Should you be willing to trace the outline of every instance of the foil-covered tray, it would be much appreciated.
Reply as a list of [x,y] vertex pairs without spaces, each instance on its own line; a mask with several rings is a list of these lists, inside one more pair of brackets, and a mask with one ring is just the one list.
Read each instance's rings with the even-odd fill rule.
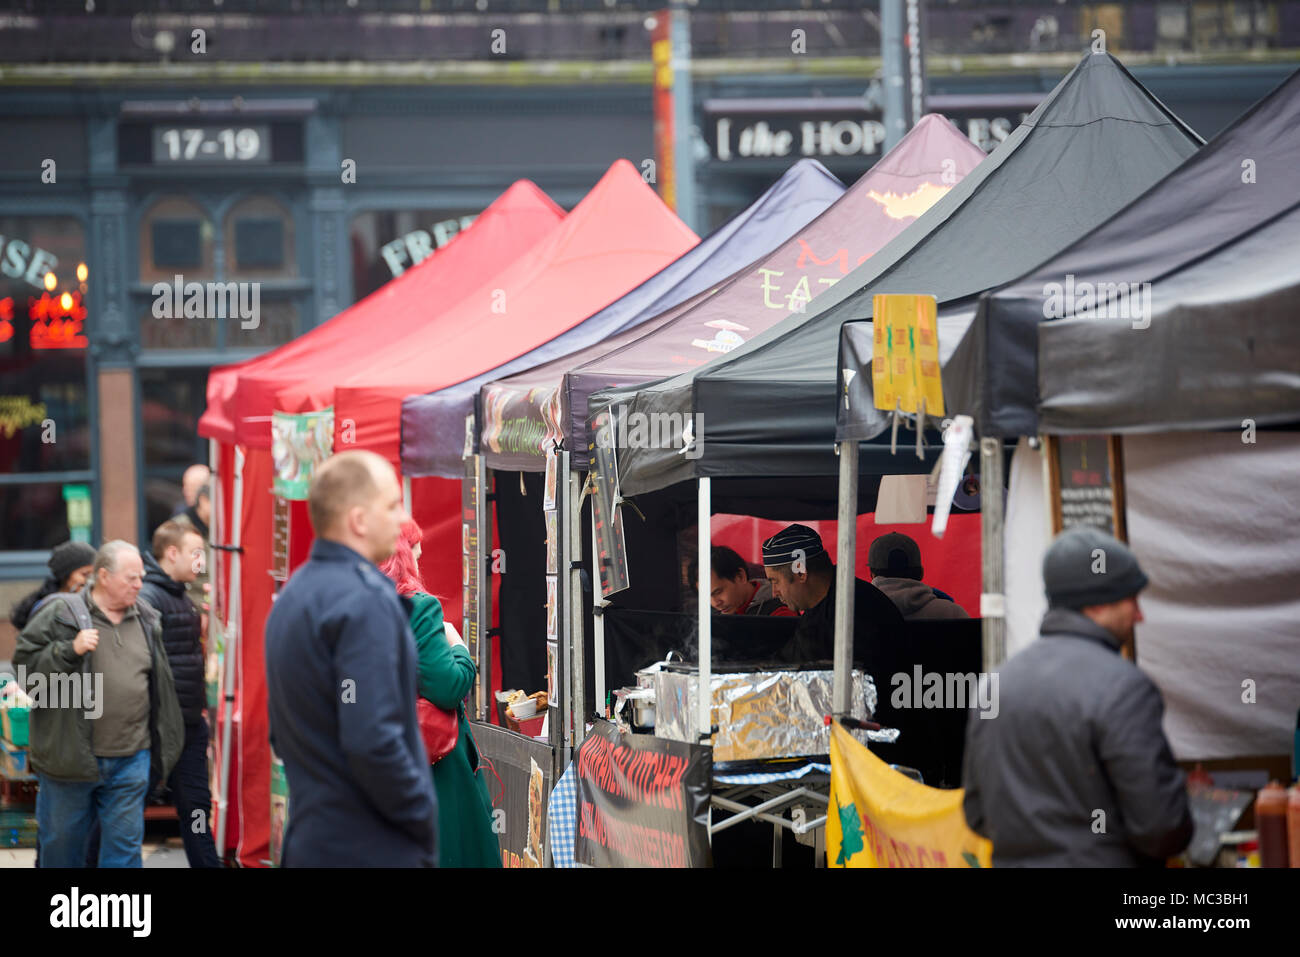
[[[771,671],[720,673],[711,675],[712,723],[718,730],[713,736],[713,761],[720,762],[829,754],[830,730],[824,717],[832,712],[832,670],[797,671]],[[659,737],[692,742],[699,741],[698,714],[699,676],[695,670],[665,669],[655,673],[655,734]],[[871,677],[856,669],[852,673],[851,716],[865,721],[876,711],[876,690]],[[874,738],[880,732],[867,732]]]

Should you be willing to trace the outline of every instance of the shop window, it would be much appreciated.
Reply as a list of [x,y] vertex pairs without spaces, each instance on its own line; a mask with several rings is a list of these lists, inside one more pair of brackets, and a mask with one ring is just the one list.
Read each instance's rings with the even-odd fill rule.
[[152,248],[154,252],[154,264],[158,267],[189,269],[202,266],[202,223],[198,220],[159,220],[152,223]]
[[238,220],[235,225],[235,258],[237,263],[246,268],[278,269],[284,265],[284,230],[282,221],[274,219],[249,219]]
[[0,486],[0,550],[47,550],[71,537],[68,519],[68,501],[65,497],[65,486],[58,483],[37,483],[17,486]]
[[237,202],[225,216],[225,239],[227,274],[232,277],[292,278],[297,276],[293,223],[289,211],[276,199],[264,196],[252,196]]
[[211,279],[214,273],[213,227],[210,219],[198,203],[186,197],[169,195],[154,202],[142,218],[140,233],[140,281],[151,285],[159,281],[172,282],[178,273],[186,281]]
[[167,367],[139,369],[141,420],[140,427],[143,456],[146,530],[150,532],[171,516],[182,501],[181,476],[190,464],[207,461],[208,443],[197,435],[198,422],[206,406],[207,367]]
[[71,217],[0,217],[0,471],[7,474],[90,469],[90,441],[86,363],[89,330],[86,297],[89,272],[85,260],[84,230],[79,220]]

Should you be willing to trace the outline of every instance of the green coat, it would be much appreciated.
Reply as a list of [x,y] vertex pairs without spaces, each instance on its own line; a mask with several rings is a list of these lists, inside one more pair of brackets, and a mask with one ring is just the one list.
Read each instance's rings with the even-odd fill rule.
[[471,737],[463,703],[476,677],[476,665],[464,646],[450,646],[447,641],[440,602],[430,594],[418,593],[410,596],[414,606],[410,622],[417,649],[418,694],[440,707],[458,712],[459,734],[455,748],[431,768],[438,799],[440,867],[501,867],[500,842],[493,830],[492,806],[483,772],[479,767],[479,755]]

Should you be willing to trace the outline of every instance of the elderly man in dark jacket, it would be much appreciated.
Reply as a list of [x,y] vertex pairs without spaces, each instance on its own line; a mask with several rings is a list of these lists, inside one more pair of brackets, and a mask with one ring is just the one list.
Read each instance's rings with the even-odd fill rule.
[[1193,832],[1185,783],[1162,730],[1163,700],[1152,680],[1120,654],[1133,640],[1134,625],[1142,620],[1136,596],[1149,583],[1130,549],[1096,529],[1076,528],[1059,535],[1045,556],[1043,574],[1049,605],[1038,641],[1011,658],[999,672],[1000,705],[992,719],[972,710],[968,723],[964,778],[964,810],[970,828],[992,840],[994,866],[1128,866],[1157,865],[1186,847]]
[[375,565],[392,555],[405,514],[401,490],[391,464],[373,453],[354,451],[331,457],[314,476],[309,492],[309,512],[316,535],[308,562],[293,575],[276,600],[267,623],[265,640],[271,742],[285,766],[291,803],[282,856],[283,866],[364,866],[427,867],[437,864],[437,805],[427,757],[416,719],[417,659],[407,608],[392,583]]
[[204,713],[206,703],[205,658],[201,640],[200,613],[187,593],[187,585],[203,571],[205,562],[204,540],[195,530],[172,520],[161,524],[152,538],[152,553],[142,553],[145,574],[140,596],[161,614],[162,639],[173,674],[185,728],[184,747],[167,783],[174,799],[187,858],[191,868],[215,868],[221,866],[211,834],[211,798],[207,757],[208,729]]

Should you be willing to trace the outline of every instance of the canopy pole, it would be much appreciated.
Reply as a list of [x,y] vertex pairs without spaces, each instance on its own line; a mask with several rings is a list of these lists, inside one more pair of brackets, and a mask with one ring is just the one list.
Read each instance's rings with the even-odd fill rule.
[[568,520],[566,524],[569,588],[567,599],[569,614],[569,640],[571,644],[572,688],[571,711],[573,723],[571,742],[576,749],[585,737],[585,674],[581,560],[582,554],[581,499],[582,481],[578,473],[568,471],[570,455],[565,452],[565,462],[569,483]]
[[980,487],[983,586],[980,603],[983,643],[983,671],[990,672],[999,667],[1006,657],[1006,634],[1004,576],[1004,459],[1001,439],[996,437],[980,437],[981,466]]
[[221,765],[219,784],[216,843],[218,855],[224,856],[229,808],[231,726],[235,692],[237,646],[242,624],[240,620],[240,604],[241,542],[244,451],[241,447],[235,446],[234,479],[230,542],[232,548],[230,560],[230,590],[225,638],[222,695]]
[[697,567],[701,570],[697,587],[698,643],[698,663],[699,685],[697,720],[700,740],[707,740],[712,734],[711,707],[711,616],[710,592],[704,572],[711,566],[711,478],[702,476],[698,481],[697,532]]
[[836,716],[851,714],[850,696],[855,594],[856,525],[859,477],[859,442],[845,441],[838,444],[839,466],[836,583],[832,708]]
[[[569,750],[572,742],[571,696],[572,684],[568,590],[569,582],[565,573],[569,560],[568,522],[569,514],[567,472],[568,452],[557,450],[551,453],[556,457],[557,480],[554,493],[554,506],[556,514],[556,542],[557,560],[555,580],[555,654],[553,662],[548,659],[549,689],[555,692],[548,703],[548,736],[554,752],[554,768],[557,778],[567,766]],[[550,639],[548,620],[548,647]]]
[[604,716],[607,692],[605,681],[605,634],[603,618],[603,610],[607,603],[601,592],[599,540],[596,532],[594,515],[595,505],[593,494],[590,526],[592,583],[593,594],[594,668],[595,710]]

